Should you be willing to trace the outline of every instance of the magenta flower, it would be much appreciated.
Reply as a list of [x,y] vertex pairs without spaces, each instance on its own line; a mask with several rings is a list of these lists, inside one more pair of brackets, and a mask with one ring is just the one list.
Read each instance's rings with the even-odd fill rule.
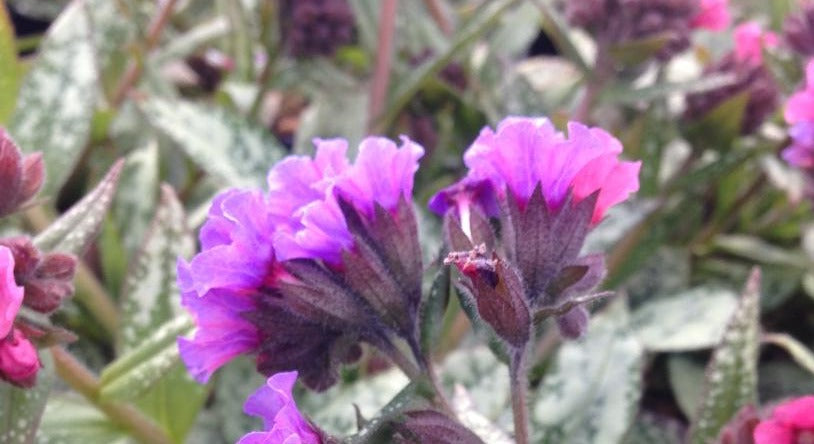
[[[559,209],[570,194],[575,204],[595,192],[600,192],[591,218],[592,225],[598,223],[608,208],[626,199],[628,195],[638,190],[638,173],[641,162],[625,162],[618,159],[622,149],[620,142],[600,128],[589,128],[577,122],[568,123],[568,137],[557,131],[546,118],[536,118],[509,117],[499,124],[496,133],[485,127],[464,155],[464,161],[470,171],[464,180],[468,182],[486,181],[490,183],[495,194],[501,199],[505,199],[507,191],[511,192],[522,209],[529,200],[536,187],[540,187],[547,206],[553,210]],[[436,213],[447,208],[449,189],[434,196],[432,208]],[[472,200],[483,203],[484,199],[478,197],[490,194],[481,190]],[[488,204],[484,210],[487,215],[493,212]]]
[[752,21],[741,24],[734,31],[735,49],[734,53],[736,61],[749,63],[760,66],[763,62],[762,52],[764,48],[776,47],[779,43],[779,38],[775,33],[768,31],[763,31],[762,27],[756,22]]
[[769,418],[759,423],[754,431],[754,438],[755,444],[793,444],[814,442],[814,396],[808,395],[781,404],[776,407]]
[[787,102],[784,114],[785,120],[791,125],[803,122],[814,122],[814,58],[806,64],[806,84],[804,88],[791,96]]
[[15,318],[22,304],[23,296],[23,288],[17,285],[14,278],[14,258],[10,249],[4,246],[0,246],[0,338],[4,338],[11,332]]
[[179,338],[180,355],[195,378],[204,383],[215,370],[239,354],[256,354],[258,370],[267,375],[296,368],[305,385],[318,390],[327,388],[338,378],[337,366],[358,358],[360,340],[382,348],[390,347],[389,334],[413,338],[421,283],[421,258],[411,200],[413,180],[423,149],[405,138],[401,147],[383,138],[367,138],[361,144],[354,164],[346,158],[347,144],[343,139],[317,140],[315,157],[291,156],[274,165],[268,174],[268,193],[257,190],[228,190],[215,198],[200,236],[202,251],[188,262],[178,260],[178,282],[184,306],[192,313],[198,328],[192,339]]
[[243,436],[237,444],[269,444],[273,443],[290,444],[319,444],[323,442],[318,431],[306,420],[298,410],[292,395],[292,390],[297,378],[297,372],[287,372],[276,374],[268,378],[267,383],[249,397],[244,406],[245,413],[262,418],[264,422],[265,432],[252,432]]
[[806,84],[804,88],[791,96],[787,102],[784,114],[785,119],[790,126],[789,133],[793,143],[782,152],[782,157],[790,164],[808,171],[814,171],[814,60],[810,60],[806,67]]
[[17,285],[14,276],[15,261],[11,250],[5,246],[0,246],[0,378],[18,386],[29,387],[34,384],[40,364],[36,350],[20,330],[14,327],[14,322],[23,300],[24,292],[23,287]]
[[728,0],[700,0],[700,12],[695,16],[691,22],[692,28],[704,28],[713,31],[720,31],[728,27],[731,20],[731,15],[728,8]]

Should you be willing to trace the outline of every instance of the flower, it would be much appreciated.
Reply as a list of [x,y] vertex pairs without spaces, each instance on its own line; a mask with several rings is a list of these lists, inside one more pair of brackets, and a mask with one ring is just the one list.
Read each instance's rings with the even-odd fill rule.
[[12,251],[4,246],[0,246],[0,378],[18,386],[29,387],[33,385],[40,365],[36,350],[33,346],[18,328],[14,327],[14,322],[23,300],[24,293],[23,288],[17,285],[14,276],[15,263]]
[[347,0],[286,0],[281,3],[280,19],[286,50],[295,57],[332,56],[340,46],[352,43],[354,31],[354,17],[350,6]]
[[347,161],[347,142],[341,139],[315,140],[315,157],[290,156],[273,166],[268,175],[268,193],[257,190],[227,190],[216,197],[200,234],[202,251],[188,262],[179,259],[177,276],[183,303],[199,327],[192,338],[178,338],[182,358],[197,381],[205,382],[218,368],[239,354],[257,354],[257,369],[266,375],[296,369],[305,385],[320,391],[336,382],[339,364],[355,361],[360,356],[359,342],[363,341],[385,349],[392,347],[389,336],[395,333],[412,342],[415,335],[422,271],[415,216],[410,205],[414,174],[424,149],[405,138],[401,147],[384,138],[367,138],[361,143],[354,163]]
[[789,134],[793,143],[782,152],[782,157],[790,164],[807,171],[814,171],[814,60],[810,60],[806,67],[806,84],[804,88],[791,96],[786,104],[784,115],[786,122],[790,125]]
[[802,11],[797,14],[788,14],[783,25],[783,34],[784,40],[789,47],[802,55],[807,57],[814,56],[814,2],[810,1],[806,1],[801,3]]
[[0,216],[9,214],[17,210],[19,206],[32,198],[39,190],[42,185],[44,177],[44,165],[41,153],[34,153],[23,156],[19,149],[4,129],[0,127],[0,189],[4,190],[0,198]]
[[805,87],[791,96],[787,101],[784,114],[785,120],[791,125],[803,122],[814,122],[814,58],[807,63],[805,72],[806,76]]
[[[444,216],[444,229],[447,245],[453,250],[445,262],[457,266],[468,281],[464,283],[479,310],[479,315],[512,347],[521,347],[528,340],[531,322],[541,316],[556,315],[561,333],[571,339],[586,332],[588,312],[570,301],[589,292],[601,282],[605,272],[602,255],[579,256],[585,237],[590,229],[600,222],[608,208],[621,202],[638,189],[638,174],[641,164],[619,160],[622,144],[602,129],[588,127],[576,122],[569,123],[567,136],[560,132],[545,118],[509,117],[500,122],[495,131],[485,128],[464,154],[464,162],[468,168],[467,175],[457,183],[437,193],[430,201],[430,209]],[[499,217],[503,257],[497,255],[496,235],[484,216]]]
[[264,422],[265,432],[252,432],[243,436],[237,444],[259,444],[274,443],[297,444],[319,444],[323,442],[321,435],[302,415],[298,410],[292,395],[292,389],[298,376],[297,372],[285,372],[276,374],[268,378],[267,382],[248,398],[244,406],[245,413],[262,418]]
[[735,57],[737,61],[760,65],[763,61],[762,52],[764,47],[776,47],[779,42],[779,38],[775,33],[768,31],[763,31],[760,25],[757,22],[752,21],[741,24],[734,31],[735,47]]
[[[547,118],[534,118],[510,117],[503,120],[495,132],[485,127],[464,155],[464,162],[469,169],[466,179],[453,187],[471,189],[472,200],[481,204],[486,214],[494,215],[495,206],[487,200],[492,192],[500,199],[505,199],[508,190],[523,208],[527,204],[536,187],[540,186],[546,205],[553,210],[559,209],[569,195],[576,204],[595,192],[599,192],[590,221],[595,225],[600,221],[608,208],[626,199],[629,194],[638,190],[638,174],[641,162],[618,161],[623,146],[608,133],[598,128],[589,128],[577,122],[568,123],[568,138],[555,129]],[[451,189],[447,189],[433,196],[431,208],[440,214],[449,206]],[[482,185],[468,186],[482,181],[491,184],[491,191],[481,190]],[[462,193],[456,193],[455,203],[465,202]]]
[[755,444],[792,444],[805,443],[814,441],[814,396],[809,395],[788,401],[775,407],[770,417],[758,424],[754,431],[754,438]]
[[692,19],[691,24],[693,28],[704,28],[713,31],[721,31],[729,26],[731,19],[731,15],[728,8],[728,0],[700,0],[700,12]]

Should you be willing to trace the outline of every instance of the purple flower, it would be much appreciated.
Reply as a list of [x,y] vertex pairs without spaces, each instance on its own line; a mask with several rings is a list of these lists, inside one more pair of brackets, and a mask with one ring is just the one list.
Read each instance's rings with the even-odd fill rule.
[[[471,190],[471,201],[481,203],[486,214],[495,215],[494,207],[483,198],[490,194],[468,184],[478,184],[481,180],[490,183],[493,191],[500,199],[505,199],[507,189],[523,208],[526,204],[539,184],[547,206],[553,210],[559,209],[570,194],[576,203],[599,190],[599,194],[591,220],[594,225],[599,222],[608,208],[626,199],[629,194],[638,190],[638,173],[641,162],[624,162],[617,159],[622,149],[620,142],[600,128],[589,128],[575,121],[568,124],[568,137],[557,131],[547,118],[510,117],[503,120],[495,132],[485,127],[464,155],[464,161],[470,171],[465,179],[454,187]],[[439,214],[449,206],[451,189],[446,189],[432,198],[430,207]],[[462,201],[463,197],[455,197],[454,202]]]
[[276,373],[270,377],[265,384],[249,397],[243,408],[246,414],[263,418],[265,431],[261,432],[252,432],[243,436],[237,444],[319,444],[323,442],[318,432],[302,415],[298,410],[292,395],[292,390],[297,378],[297,372]]
[[343,139],[317,140],[315,157],[291,156],[276,164],[268,174],[268,193],[257,190],[228,190],[215,198],[200,234],[202,251],[188,262],[178,260],[178,282],[184,306],[192,313],[198,328],[192,339],[179,338],[180,355],[197,381],[205,382],[215,370],[239,354],[256,354],[258,370],[265,374],[297,369],[304,383],[315,390],[325,389],[336,381],[338,365],[358,359],[360,340],[381,347],[388,347],[391,333],[413,338],[421,281],[421,264],[414,216],[410,204],[414,174],[424,149],[405,138],[401,147],[384,138],[367,138],[361,143],[356,161],[351,165],[346,156],[347,144]]

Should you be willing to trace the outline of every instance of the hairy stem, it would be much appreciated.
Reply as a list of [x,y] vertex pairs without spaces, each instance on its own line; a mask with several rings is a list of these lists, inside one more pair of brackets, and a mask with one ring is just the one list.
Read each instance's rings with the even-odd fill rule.
[[171,444],[172,440],[167,436],[166,432],[151,419],[143,415],[139,410],[128,404],[104,401],[99,399],[100,384],[98,378],[94,375],[80,362],[62,347],[55,346],[50,349],[53,356],[57,373],[66,383],[83,396],[114,422],[128,430],[132,436],[141,442],[152,444]]
[[573,120],[584,122],[588,120],[592,108],[598,96],[606,82],[610,77],[613,67],[613,62],[608,51],[607,45],[602,39],[598,39],[600,43],[597,47],[597,52],[594,67],[591,75],[587,80],[585,91],[572,116]]
[[526,352],[525,347],[514,350],[511,359],[509,371],[512,403],[512,408],[514,423],[515,440],[517,444],[529,444],[529,416],[528,407],[526,399],[528,388],[528,381],[525,366],[525,358]]

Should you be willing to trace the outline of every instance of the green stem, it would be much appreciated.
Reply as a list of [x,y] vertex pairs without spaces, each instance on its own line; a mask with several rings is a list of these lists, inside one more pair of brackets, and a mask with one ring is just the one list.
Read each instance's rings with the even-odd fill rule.
[[378,44],[373,78],[371,84],[368,124],[368,132],[380,131],[381,127],[376,125],[376,120],[384,108],[390,79],[392,60],[392,44],[395,32],[395,19],[397,7],[397,0],[383,0],[381,7],[378,35]]
[[99,396],[100,383],[97,377],[90,372],[87,368],[68,352],[59,346],[55,346],[50,349],[52,353],[57,373],[65,382],[94,405],[115,423],[128,430],[131,435],[140,442],[151,444],[172,444],[172,440],[167,436],[166,432],[151,419],[145,416],[132,405],[114,402],[100,401]]
[[525,368],[525,356],[526,352],[524,347],[514,351],[511,360],[509,368],[510,375],[510,382],[515,439],[517,444],[529,444],[529,415],[527,402],[526,398],[528,389],[528,380]]

